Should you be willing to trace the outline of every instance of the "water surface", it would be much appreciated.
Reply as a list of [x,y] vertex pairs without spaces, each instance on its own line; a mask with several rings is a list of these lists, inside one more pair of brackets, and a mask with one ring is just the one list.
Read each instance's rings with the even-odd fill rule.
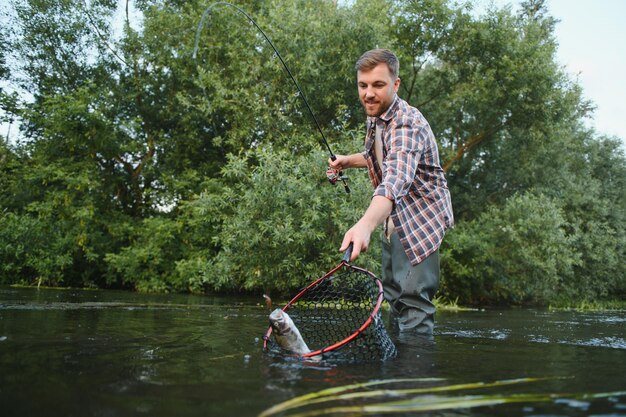
[[[434,338],[422,338],[389,331],[399,351],[395,360],[357,364],[307,363],[262,351],[268,311],[261,298],[210,297],[179,295],[149,295],[111,291],[24,289],[0,287],[0,408],[2,416],[256,416],[268,408],[292,398],[327,388],[378,380],[411,379],[386,385],[387,394],[371,399],[337,400],[285,411],[282,416],[319,412],[328,408],[355,407],[410,399],[412,406],[437,401],[441,408],[390,414],[372,411],[371,415],[558,416],[626,416],[626,311],[584,312],[517,309],[452,312],[438,312]],[[459,385],[468,384],[460,389],[400,395],[400,389],[426,389]],[[475,402],[492,399],[488,405],[471,405]]]

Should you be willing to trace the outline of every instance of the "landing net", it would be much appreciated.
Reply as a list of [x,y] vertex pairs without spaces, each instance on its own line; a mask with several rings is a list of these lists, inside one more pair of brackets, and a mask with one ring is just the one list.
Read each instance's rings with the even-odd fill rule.
[[[397,351],[385,328],[380,309],[383,299],[383,289],[381,281],[368,271],[343,262],[334,270],[311,284],[303,290],[283,308],[291,317],[311,351],[303,357],[314,357],[319,355],[323,358],[344,362],[382,361],[395,357]],[[272,350],[279,348],[271,337],[271,327],[265,336],[265,348]]]

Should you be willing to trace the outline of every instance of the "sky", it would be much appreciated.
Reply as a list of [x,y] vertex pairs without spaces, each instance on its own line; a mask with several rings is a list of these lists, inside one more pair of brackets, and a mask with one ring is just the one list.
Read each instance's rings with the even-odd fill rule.
[[[626,61],[626,25],[622,22],[626,16],[626,0],[546,0],[550,14],[559,20],[555,33],[559,46],[557,53],[558,60],[568,74],[582,86],[585,98],[592,101],[596,105],[596,110],[588,124],[600,134],[619,137],[626,146]],[[471,0],[479,8],[492,4],[499,8],[510,4],[515,10],[522,0]],[[6,135],[7,125],[0,126],[0,134]]]
[[[624,21],[626,14],[626,0],[546,0],[549,14],[559,20],[555,33],[558,44],[557,59],[568,74],[582,86],[585,98],[592,101],[597,108],[588,124],[600,134],[619,137],[626,146],[626,28]],[[475,0],[485,6],[493,4],[498,7],[511,5],[515,11],[522,0]]]

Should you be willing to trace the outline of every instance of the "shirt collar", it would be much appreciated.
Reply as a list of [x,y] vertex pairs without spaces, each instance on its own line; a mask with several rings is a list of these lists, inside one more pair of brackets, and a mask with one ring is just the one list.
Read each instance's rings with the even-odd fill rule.
[[396,112],[396,108],[398,104],[399,98],[397,94],[394,94],[394,98],[391,104],[388,109],[378,117],[386,122],[389,122],[392,118],[393,114]]
[[398,104],[399,97],[396,93],[392,102],[388,109],[379,116],[378,117],[368,116],[367,120],[370,126],[374,126],[377,119],[381,119],[387,123],[391,120]]

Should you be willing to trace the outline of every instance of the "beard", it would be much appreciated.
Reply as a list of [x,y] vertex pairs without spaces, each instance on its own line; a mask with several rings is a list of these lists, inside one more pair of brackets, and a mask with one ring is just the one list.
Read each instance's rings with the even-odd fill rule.
[[364,101],[363,99],[362,104],[363,106],[367,115],[368,116],[373,117],[377,117],[381,115],[386,109],[387,108],[383,108],[383,103],[379,101],[373,100]]

